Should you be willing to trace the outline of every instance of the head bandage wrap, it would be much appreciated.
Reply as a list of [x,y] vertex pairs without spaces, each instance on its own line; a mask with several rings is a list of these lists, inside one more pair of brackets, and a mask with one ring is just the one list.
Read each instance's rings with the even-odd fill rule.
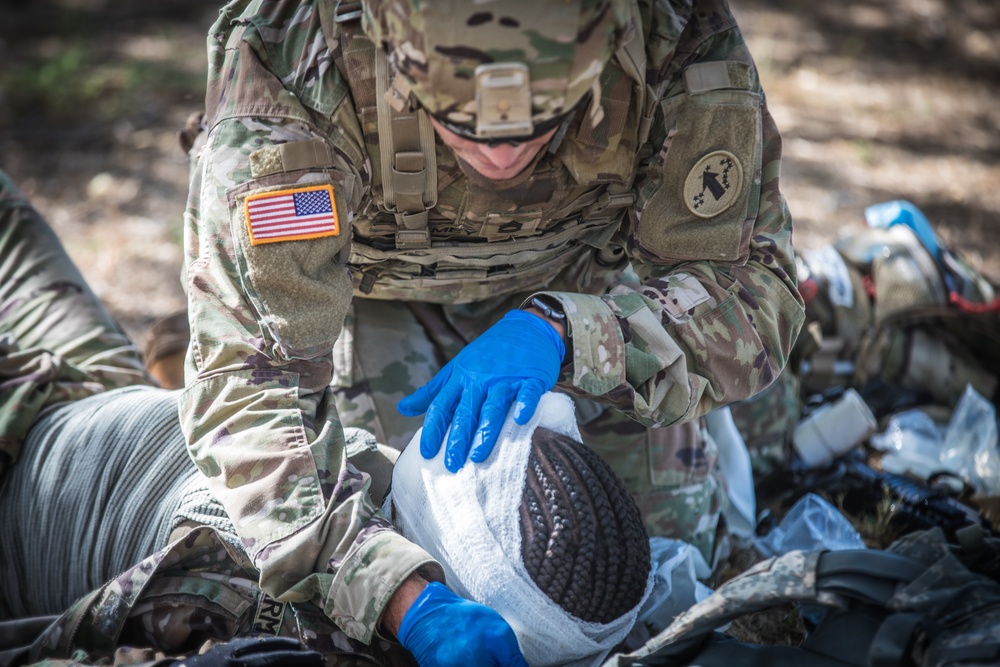
[[386,509],[402,534],[427,550],[443,565],[449,587],[461,595],[497,610],[513,628],[529,665],[596,665],[628,634],[649,591],[649,545],[637,507],[602,459],[582,445],[571,400],[566,395],[546,394],[528,425],[518,427],[509,416],[490,459],[481,464],[468,463],[455,475],[444,470],[443,451],[430,461],[422,459],[417,443],[419,432],[397,461]]

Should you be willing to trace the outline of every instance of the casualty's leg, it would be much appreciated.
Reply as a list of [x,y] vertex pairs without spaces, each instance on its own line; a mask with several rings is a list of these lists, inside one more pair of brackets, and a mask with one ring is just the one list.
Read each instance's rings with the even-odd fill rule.
[[139,384],[152,384],[144,369],[138,350],[110,316],[92,292],[53,232],[5,173],[0,170],[0,334],[13,334],[18,350],[43,349],[57,355],[88,374],[92,380],[108,388]]
[[0,171],[0,479],[17,458],[21,445],[37,415],[48,405],[78,399],[112,388],[153,382],[144,369],[137,349],[104,309],[68,256],[52,231],[6,174]]
[[[137,350],[92,293],[51,229],[4,172],[0,172],[0,521],[7,533],[0,543],[0,617],[59,612],[61,607],[148,551],[156,540],[154,488],[141,482],[141,476],[149,472],[162,487],[178,481],[171,471],[192,468],[183,449],[169,449],[159,437],[172,426],[179,436],[175,397],[152,395],[155,405],[123,405],[114,389],[131,385],[151,385]],[[171,456],[176,466],[168,470],[158,464],[157,456]],[[135,502],[125,502],[123,494],[135,494]],[[62,429],[72,413],[79,418]],[[158,391],[142,386],[127,390]]]

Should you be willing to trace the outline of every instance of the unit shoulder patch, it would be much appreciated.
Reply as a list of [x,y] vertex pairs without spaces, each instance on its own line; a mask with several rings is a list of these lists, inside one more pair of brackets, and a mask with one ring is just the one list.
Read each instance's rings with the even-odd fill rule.
[[253,194],[245,199],[246,222],[252,246],[283,241],[304,240],[338,235],[340,231],[332,185],[319,185]]
[[728,151],[714,151],[702,157],[691,170],[685,180],[683,196],[687,207],[694,215],[703,218],[709,218],[728,210],[737,200],[742,188],[743,170],[738,158]]

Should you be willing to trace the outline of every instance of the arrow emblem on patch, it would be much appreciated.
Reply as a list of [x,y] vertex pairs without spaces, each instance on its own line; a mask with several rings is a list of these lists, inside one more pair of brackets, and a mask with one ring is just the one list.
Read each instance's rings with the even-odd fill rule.
[[736,201],[742,189],[742,169],[738,160],[733,154],[726,151],[715,151],[704,156],[693,166],[686,179],[684,189],[685,204],[690,211],[697,216],[707,218],[720,214],[732,206]]

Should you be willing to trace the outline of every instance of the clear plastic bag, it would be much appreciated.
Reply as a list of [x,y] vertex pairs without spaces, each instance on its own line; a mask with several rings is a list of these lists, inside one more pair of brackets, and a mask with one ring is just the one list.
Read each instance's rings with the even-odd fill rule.
[[698,580],[710,577],[711,571],[700,551],[692,545],[682,541],[658,537],[650,538],[653,585],[649,596],[639,611],[639,620],[647,624],[653,633],[658,633],[668,626],[675,617],[711,594],[712,590]]
[[923,479],[929,478],[932,474],[943,469],[941,459],[946,428],[936,423],[925,411],[914,409],[899,413],[890,418],[885,430],[881,433],[871,437],[870,443],[875,449],[886,452],[880,463],[884,471],[896,474],[908,474]]
[[946,433],[941,458],[944,467],[959,474],[979,493],[989,495],[1000,495],[1000,455],[995,406],[968,385],[953,414]]
[[756,522],[756,503],[750,455],[744,440],[735,424],[729,406],[710,411],[706,416],[707,431],[706,435],[715,441],[719,454],[718,463],[719,469],[726,481],[729,503],[724,512],[731,535],[739,543],[752,540],[755,534]]
[[798,500],[792,507],[776,528],[766,535],[756,540],[755,547],[765,557],[773,557],[797,550],[804,551],[857,549],[866,547],[859,533],[836,507],[815,494],[809,493]]

